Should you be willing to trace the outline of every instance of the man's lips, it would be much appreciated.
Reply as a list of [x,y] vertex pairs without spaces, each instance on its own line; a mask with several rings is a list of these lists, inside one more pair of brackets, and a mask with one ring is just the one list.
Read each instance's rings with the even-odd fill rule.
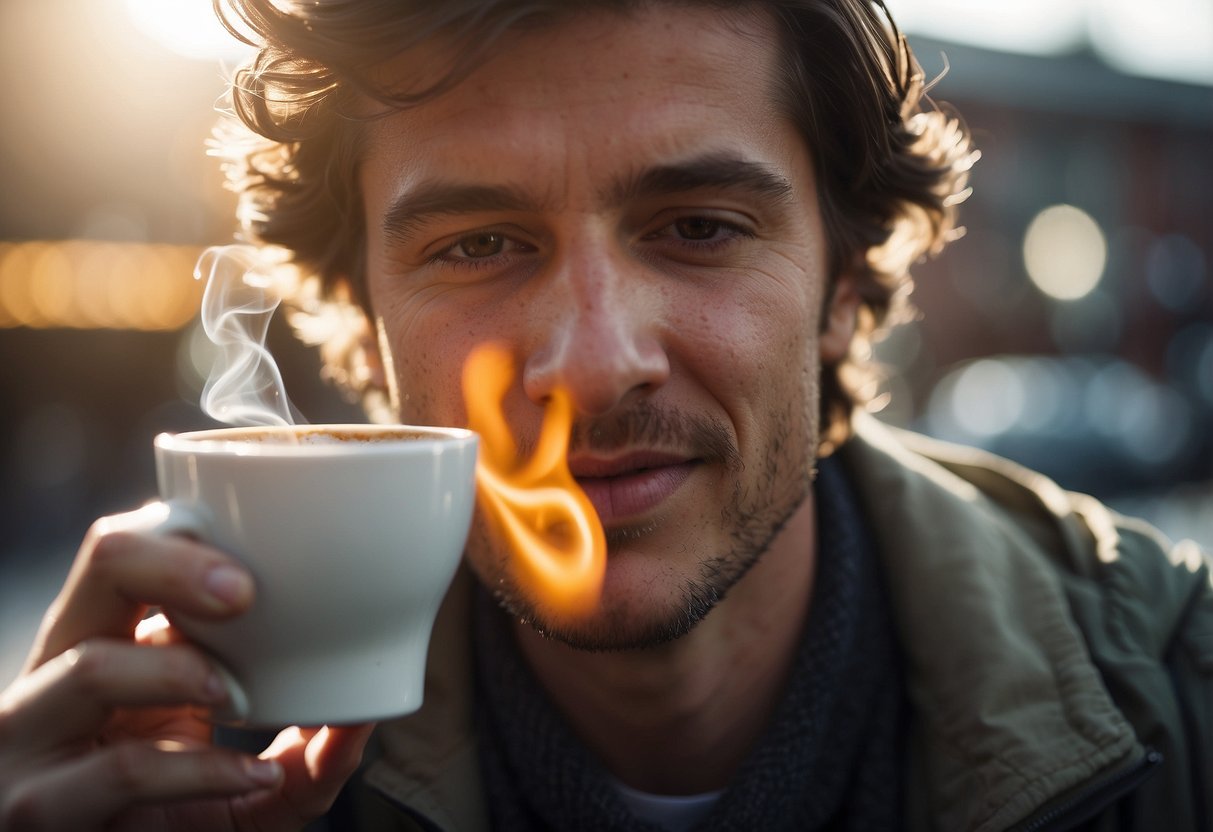
[[570,470],[594,506],[602,522],[606,526],[640,516],[654,508],[675,492],[689,476],[699,463],[698,459],[652,451],[637,451],[615,458],[576,457],[570,460]]

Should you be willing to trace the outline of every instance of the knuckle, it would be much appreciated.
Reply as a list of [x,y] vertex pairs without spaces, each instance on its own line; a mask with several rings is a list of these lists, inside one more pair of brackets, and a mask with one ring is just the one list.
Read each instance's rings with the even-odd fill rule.
[[106,689],[113,662],[112,646],[99,639],[89,639],[70,649],[65,655],[68,666],[68,674],[71,684],[88,696],[96,697]]
[[87,549],[87,561],[91,571],[103,573],[111,571],[128,556],[138,539],[138,535],[129,531],[114,528],[103,519],[94,524],[88,535],[90,543]]

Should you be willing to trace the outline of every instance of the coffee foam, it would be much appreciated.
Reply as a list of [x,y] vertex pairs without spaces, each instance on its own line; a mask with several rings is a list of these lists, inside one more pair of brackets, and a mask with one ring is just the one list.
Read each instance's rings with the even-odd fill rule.
[[222,428],[176,434],[160,434],[155,441],[156,448],[170,452],[187,452],[208,455],[242,455],[279,457],[308,456],[342,456],[380,448],[384,452],[409,454],[449,443],[463,444],[476,441],[474,434],[466,430],[403,425],[326,424],[306,426]]
[[261,444],[293,445],[297,444],[316,445],[331,445],[348,443],[375,444],[405,441],[432,440],[440,437],[435,434],[407,430],[391,431],[357,431],[345,430],[338,432],[321,428],[302,431],[287,432],[280,431],[251,432],[228,438],[227,441],[244,441]]

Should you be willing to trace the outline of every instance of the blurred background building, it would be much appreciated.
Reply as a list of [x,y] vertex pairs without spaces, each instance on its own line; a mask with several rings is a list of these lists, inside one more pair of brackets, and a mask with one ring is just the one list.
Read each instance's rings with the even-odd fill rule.
[[[1020,0],[889,0],[934,85],[932,97],[962,112],[983,151],[962,216],[968,233],[941,258],[918,269],[915,297],[922,318],[895,331],[877,350],[889,370],[885,421],[991,449],[1154,522],[1173,537],[1190,537],[1213,549],[1213,5],[1206,0]],[[0,127],[0,429],[0,685],[11,677],[85,530],[96,516],[138,505],[155,492],[151,439],[158,432],[211,425],[197,405],[210,360],[195,320],[201,292],[191,267],[204,246],[231,241],[234,203],[205,147],[226,73],[243,55],[213,22],[207,0],[5,0],[0,5],[0,71],[8,80]],[[310,421],[358,420],[359,413],[318,381],[318,361],[277,322],[270,337],[294,402]]]

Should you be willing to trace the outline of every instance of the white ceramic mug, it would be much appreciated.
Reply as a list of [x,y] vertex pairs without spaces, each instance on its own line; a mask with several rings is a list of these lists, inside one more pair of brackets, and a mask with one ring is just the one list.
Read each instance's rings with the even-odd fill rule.
[[157,436],[155,449],[161,504],[145,514],[155,532],[193,534],[240,559],[253,575],[257,593],[251,610],[231,620],[214,622],[168,613],[174,624],[215,657],[228,677],[232,706],[215,712],[216,720],[260,726],[340,724],[375,720],[412,712],[421,704],[428,641],[437,610],[461,558],[473,511],[477,436],[468,430],[407,426],[325,425],[319,426],[233,428]]

